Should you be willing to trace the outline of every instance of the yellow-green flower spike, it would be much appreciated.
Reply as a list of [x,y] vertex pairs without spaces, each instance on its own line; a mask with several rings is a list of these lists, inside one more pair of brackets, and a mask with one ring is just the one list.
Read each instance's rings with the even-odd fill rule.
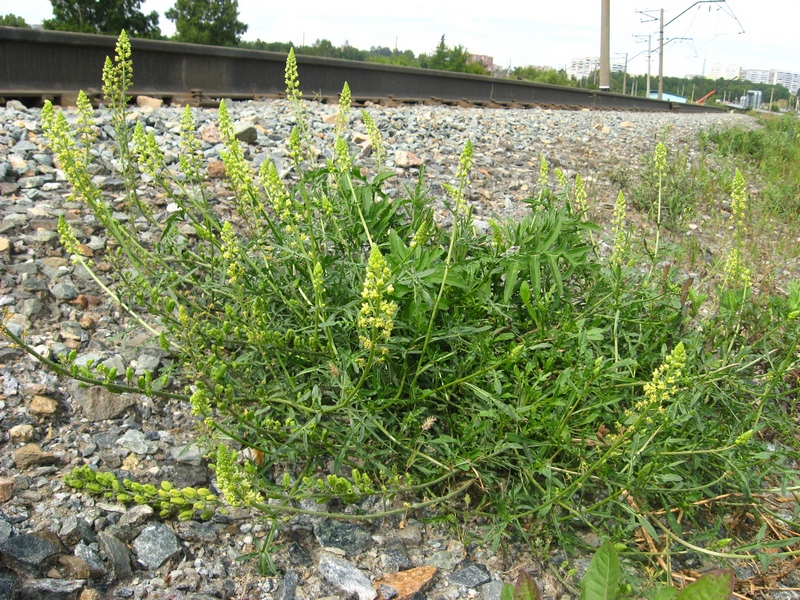
[[336,170],[340,173],[344,173],[349,171],[351,167],[351,158],[349,152],[348,142],[341,137],[337,137],[335,143],[334,162]]
[[538,184],[544,189],[548,184],[548,179],[549,169],[548,164],[545,157],[542,154],[540,161],[540,168],[538,180]]
[[291,48],[288,54],[286,62],[285,73],[286,94],[289,99],[293,101],[298,101],[303,97],[299,87],[299,80],[296,57],[294,52],[294,48]]
[[656,173],[659,177],[663,176],[665,171],[667,167],[666,156],[666,149],[665,145],[661,142],[659,142],[656,147],[654,157],[654,165]]
[[200,143],[197,137],[195,123],[191,108],[188,104],[183,111],[180,122],[180,128],[181,152],[179,158],[179,162],[182,172],[193,180],[200,180],[200,164],[198,159],[198,155],[201,149]]
[[117,41],[114,62],[107,56],[103,70],[103,93],[106,100],[112,108],[119,109],[126,107],[128,99],[126,93],[133,85],[133,67],[130,42],[124,29],[120,34]]
[[612,230],[613,238],[613,247],[612,262],[619,264],[623,263],[627,254],[628,234],[626,224],[626,200],[622,191],[620,191],[616,201],[613,216]]
[[[392,274],[387,262],[376,245],[373,244],[368,262],[367,271],[361,294],[362,301],[357,324],[362,331],[359,336],[359,340],[364,348],[371,351],[377,349],[374,344],[385,344],[389,339],[394,326],[394,315],[398,307],[396,303],[388,300],[387,296],[394,292],[394,288],[389,281]],[[386,347],[380,349],[381,353],[386,354]]]
[[218,126],[227,149],[220,154],[225,167],[226,176],[240,204],[251,201],[258,196],[249,166],[245,158],[238,140],[235,135],[232,121],[224,100],[220,104],[218,112]]
[[580,214],[584,216],[587,211],[587,194],[584,182],[580,175],[576,173],[575,183],[574,197],[577,209]]
[[366,110],[362,109],[361,114],[373,149],[375,153],[375,159],[379,169],[383,164],[386,157],[385,149],[383,145],[383,138],[373,118]]
[[349,124],[349,114],[351,103],[351,92],[348,84],[345,82],[340,96],[335,129],[335,135],[343,138]]
[[734,246],[728,255],[723,272],[723,288],[737,287],[746,288],[752,284],[752,274],[749,268],[744,264],[743,255],[743,238],[747,231],[746,217],[747,209],[746,182],[740,171],[736,168],[731,197],[731,205],[735,228],[734,241]]
[[69,255],[79,255],[79,243],[73,231],[62,215],[58,218],[57,230],[62,244]]

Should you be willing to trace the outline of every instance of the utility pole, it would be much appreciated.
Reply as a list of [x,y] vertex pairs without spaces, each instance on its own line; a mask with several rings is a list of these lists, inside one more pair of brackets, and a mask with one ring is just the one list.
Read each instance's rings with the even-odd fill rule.
[[[665,24],[664,21],[664,8],[660,9],[659,24],[659,76],[658,99],[662,101],[663,91],[663,73],[664,53],[663,49],[664,43],[664,28],[672,23],[696,5],[704,3],[725,3],[727,0],[698,0],[691,5]],[[650,13],[655,11],[635,11],[649,18],[641,22],[655,21],[656,17]],[[648,61],[648,75],[649,73],[649,59]],[[648,85],[648,93],[649,91],[649,83]]]
[[664,60],[664,11],[662,7],[660,10],[660,20],[659,43],[659,72],[658,95],[658,99],[659,101],[663,99],[663,82]]
[[628,57],[628,53],[625,53],[625,59],[623,75],[623,90],[622,92],[624,96],[626,93],[627,71]]
[[599,87],[601,91],[610,91],[610,0],[601,0],[601,38],[600,61],[600,78]]
[[650,97],[651,81],[650,82],[651,64],[651,35],[648,35],[648,49],[647,72],[646,86],[647,88],[645,97],[648,98]]

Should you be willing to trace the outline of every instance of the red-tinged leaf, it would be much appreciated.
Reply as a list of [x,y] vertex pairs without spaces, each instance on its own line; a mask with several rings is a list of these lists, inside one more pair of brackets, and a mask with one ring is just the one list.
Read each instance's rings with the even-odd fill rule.
[[515,583],[513,600],[541,600],[540,592],[536,583],[532,577],[525,571],[521,570]]

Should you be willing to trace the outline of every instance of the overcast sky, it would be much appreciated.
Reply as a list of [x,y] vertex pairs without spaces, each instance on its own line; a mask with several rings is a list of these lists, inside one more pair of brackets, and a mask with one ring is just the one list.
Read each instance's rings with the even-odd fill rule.
[[[489,0],[402,0],[349,2],[341,0],[302,0],[295,2],[260,0],[239,0],[240,20],[249,25],[245,38],[310,44],[324,37],[336,45],[347,43],[363,50],[378,45],[413,50],[416,54],[432,51],[443,34],[449,46],[464,45],[471,53],[493,55],[495,63],[504,66],[539,65],[566,68],[572,58],[600,55],[600,0],[532,0],[494,4]],[[732,64],[745,68],[772,69],[800,72],[800,0],[728,0],[720,2],[685,0],[611,0],[611,58],[628,54],[630,73],[645,73],[647,68],[647,35],[652,34],[652,73],[658,73],[658,9],[664,8],[665,26],[665,75],[682,76],[708,72],[715,63]],[[21,4],[4,1],[3,15],[9,8],[32,24],[52,16],[50,0],[28,0]],[[170,36],[174,31],[173,23],[162,16],[175,0],[144,0],[143,11],[159,11],[161,32]],[[646,11],[657,19],[646,23],[648,17],[636,11]]]

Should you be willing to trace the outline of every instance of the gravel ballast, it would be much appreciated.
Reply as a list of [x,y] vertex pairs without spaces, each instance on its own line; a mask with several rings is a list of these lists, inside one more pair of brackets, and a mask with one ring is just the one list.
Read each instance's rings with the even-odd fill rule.
[[[115,396],[99,388],[86,389],[60,379],[0,338],[0,598],[157,598],[204,600],[230,598],[275,600],[357,598],[500,599],[500,581],[512,582],[521,567],[537,578],[544,598],[572,599],[579,579],[566,570],[585,571],[590,556],[575,558],[563,569],[566,556],[556,549],[544,557],[514,545],[497,551],[466,541],[445,525],[424,522],[421,514],[355,526],[299,517],[286,524],[273,557],[282,575],[259,576],[256,561],[237,561],[237,556],[256,551],[269,526],[249,510],[232,509],[206,523],[161,521],[142,507],[128,507],[72,491],[63,485],[63,475],[84,464],[154,484],[168,478],[176,486],[214,486],[214,479],[194,441],[194,422],[188,404],[136,395]],[[638,170],[659,139],[686,152],[691,161],[701,155],[696,135],[704,129],[753,123],[751,117],[727,114],[639,113],[537,110],[489,110],[418,106],[394,108],[368,106],[387,146],[387,167],[397,175],[386,182],[390,195],[404,194],[404,186],[415,186],[421,166],[441,218],[445,219],[442,184],[452,182],[464,143],[471,139],[475,156],[470,193],[476,227],[485,226],[494,215],[518,217],[528,210],[523,200],[536,192],[541,155],[549,161],[551,175],[559,167],[570,180],[579,172],[589,184],[593,212],[600,213],[613,203],[618,190],[608,183],[618,169]],[[94,218],[74,199],[42,135],[38,111],[13,101],[0,110],[0,302],[12,331],[25,332],[30,342],[48,356],[76,350],[80,361],[102,362],[119,370],[160,370],[169,360],[102,292],[85,271],[71,264],[59,243],[55,224],[62,215],[82,233],[81,242],[96,265],[102,265],[107,239]],[[294,122],[294,111],[286,100],[228,103],[253,171],[269,159],[289,181],[292,177],[286,144]],[[231,197],[220,161],[221,144],[214,109],[194,110],[213,195],[224,201]],[[154,135],[170,161],[178,163],[180,107],[130,108],[130,122],[140,120]],[[124,193],[112,150],[110,113],[101,108],[96,111],[99,133],[93,177],[111,202]],[[332,106],[308,102],[306,107],[321,162],[329,155]],[[356,162],[374,173],[374,161],[359,112],[353,110],[349,139]],[[174,211],[167,198],[144,186],[142,192],[160,213]],[[587,532],[585,542],[596,546],[601,541]],[[779,598],[800,598],[797,592],[787,591]],[[65,109],[68,119],[75,120],[75,110]]]

